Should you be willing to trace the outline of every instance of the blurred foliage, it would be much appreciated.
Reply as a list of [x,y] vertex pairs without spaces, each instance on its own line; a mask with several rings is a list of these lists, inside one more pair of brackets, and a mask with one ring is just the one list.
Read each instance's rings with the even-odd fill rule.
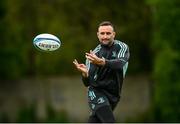
[[[0,71],[1,79],[16,79],[29,76],[66,75],[74,74],[77,73],[74,68],[72,62],[76,58],[83,63],[85,60],[84,54],[91,49],[93,49],[99,42],[96,36],[97,27],[100,22],[106,20],[112,21],[115,26],[117,34],[116,38],[125,42],[129,45],[131,53],[131,58],[129,70],[129,73],[145,72],[151,70],[152,55],[150,53],[149,45],[151,30],[151,14],[148,7],[143,0],[132,1],[130,0],[122,0],[118,1],[114,0],[110,2],[107,0],[101,0],[97,1],[93,0],[86,1],[82,0],[75,1],[73,2],[69,0],[32,0],[32,2],[20,0],[2,0],[0,6],[0,29],[2,46],[0,50],[0,59],[1,69]],[[37,35],[43,33],[50,33],[56,35],[62,41],[62,45],[60,49],[54,52],[48,53],[41,52],[35,49],[32,44],[33,38]]]
[[127,122],[164,122],[169,123],[180,122],[180,80],[180,45],[177,44],[180,40],[179,33],[180,35],[180,4],[179,0],[147,0],[147,3],[150,5],[152,14],[152,21],[153,27],[152,31],[153,35],[151,46],[152,53],[154,57],[152,65],[153,65],[152,76],[153,81],[152,82],[153,87],[152,92],[152,98],[151,105],[148,110],[134,118],[128,119]]
[[153,115],[155,123],[156,122],[179,122],[180,120],[180,107],[179,109],[180,101],[180,75],[179,77],[180,71],[180,45],[177,44],[180,40],[179,33],[180,35],[180,15],[179,0],[151,0],[153,1],[149,1],[149,2],[152,7],[153,15],[154,37],[152,46],[154,50],[155,55],[153,75],[154,81],[154,93],[153,100],[154,106],[153,104],[154,110]]
[[20,123],[36,123],[34,122],[43,123],[64,123],[68,122],[68,116],[66,112],[67,111],[61,110],[62,111],[58,111],[54,109],[53,109],[51,105],[47,105],[46,108],[46,117],[42,119],[37,116],[37,111],[36,106],[35,104],[31,104],[29,107],[25,106],[22,106],[18,112],[17,111],[17,115],[15,119],[11,119],[8,114],[4,113],[1,113],[0,119],[0,123],[13,123],[11,122]]
[[48,105],[47,108],[47,117],[44,121],[44,122],[51,123],[56,123],[60,122],[61,123],[65,123],[69,122],[68,119],[69,121],[68,116],[68,115],[66,111],[64,110],[59,111],[55,111],[51,106],[52,105]]
[[28,123],[37,122],[38,118],[37,120],[36,113],[36,108],[34,104],[31,104],[29,107],[25,106],[24,107],[22,106],[19,111],[18,113],[17,111],[17,116],[18,114],[16,122],[21,123]]

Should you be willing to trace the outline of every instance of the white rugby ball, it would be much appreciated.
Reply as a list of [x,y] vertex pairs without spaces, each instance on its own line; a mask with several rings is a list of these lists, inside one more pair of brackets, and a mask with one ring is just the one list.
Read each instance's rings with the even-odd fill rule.
[[36,36],[33,40],[33,43],[36,48],[42,51],[54,51],[58,49],[61,45],[61,41],[54,35],[46,33],[42,34],[40,34]]

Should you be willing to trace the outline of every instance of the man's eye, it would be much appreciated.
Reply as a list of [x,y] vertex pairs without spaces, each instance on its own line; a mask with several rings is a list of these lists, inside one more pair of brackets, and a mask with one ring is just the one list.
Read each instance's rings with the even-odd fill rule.
[[108,32],[105,34],[109,35],[112,33]]
[[99,34],[103,35],[107,34],[105,35],[110,35],[112,33],[110,32],[102,32]]
[[103,35],[106,33],[102,32],[99,34]]

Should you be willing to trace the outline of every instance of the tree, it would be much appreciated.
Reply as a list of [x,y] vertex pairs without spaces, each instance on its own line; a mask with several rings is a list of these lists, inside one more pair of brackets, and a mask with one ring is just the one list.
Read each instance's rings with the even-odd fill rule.
[[154,98],[153,96],[154,104],[154,109],[155,121],[162,122],[179,122],[180,120],[180,110],[179,106],[180,102],[180,75],[179,77],[180,69],[180,45],[178,45],[180,40],[179,33],[180,35],[180,9],[178,6],[179,0],[152,0],[154,1],[150,1],[150,2],[152,6],[153,13],[154,31],[154,38],[152,46],[153,46],[155,55],[156,55],[154,63],[155,63],[153,73],[155,83],[154,86]]
[[[137,72],[149,71],[151,68],[151,56],[149,46],[150,36],[151,26],[149,9],[144,0],[130,1],[131,0],[126,1],[122,0],[118,1],[114,1],[103,0],[97,1],[93,0],[89,1],[79,0],[74,2],[67,0],[32,0],[32,2],[20,0],[6,0],[5,2],[6,6],[2,5],[6,11],[4,18],[4,25],[2,25],[4,41],[4,45],[3,49],[0,49],[2,56],[1,66],[4,68],[0,71],[2,78],[11,79],[19,78],[27,76],[35,76],[66,75],[78,73],[73,68],[72,60],[76,57],[81,63],[85,61],[84,53],[95,47],[99,43],[96,36],[97,26],[102,20],[109,20],[116,26],[117,38],[125,42],[130,46],[131,54],[131,58],[129,72]],[[60,49],[54,52],[48,53],[39,52],[39,51],[35,49],[32,43],[33,38],[40,33],[48,33],[53,34],[60,38],[62,45]]]

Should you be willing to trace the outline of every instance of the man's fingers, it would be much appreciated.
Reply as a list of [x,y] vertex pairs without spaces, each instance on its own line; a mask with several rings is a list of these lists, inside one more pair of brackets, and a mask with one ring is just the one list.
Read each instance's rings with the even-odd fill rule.
[[90,57],[88,58],[96,59],[97,58],[95,54],[86,53],[86,56]]
[[73,62],[74,64],[78,64],[74,61]]
[[73,62],[76,66],[77,65],[79,64],[77,60],[75,58]]
[[74,61],[74,62],[78,64],[78,62],[75,58]]
[[94,54],[92,50],[90,50],[90,54]]
[[86,53],[85,57],[92,63],[94,64],[98,64],[100,60],[101,59],[97,57],[96,54],[93,53],[91,49],[90,52],[91,53]]
[[96,60],[91,56],[86,55],[86,58],[91,61],[92,61]]
[[77,60],[75,58],[73,62],[77,69],[79,70],[80,68],[79,69],[79,64]]

